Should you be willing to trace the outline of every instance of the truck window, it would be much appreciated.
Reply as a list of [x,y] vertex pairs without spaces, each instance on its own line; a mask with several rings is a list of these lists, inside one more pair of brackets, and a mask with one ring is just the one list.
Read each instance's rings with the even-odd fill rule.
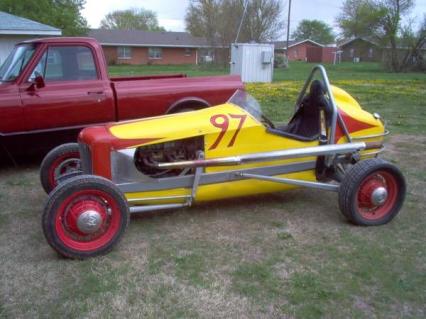
[[38,75],[42,75],[46,82],[57,81],[93,80],[98,79],[97,71],[92,52],[89,48],[82,46],[51,46],[44,54],[35,68],[30,78],[31,81]]
[[3,64],[0,69],[0,81],[6,82],[15,80],[21,73],[33,55],[35,51],[36,47],[34,44],[23,44],[15,47]]

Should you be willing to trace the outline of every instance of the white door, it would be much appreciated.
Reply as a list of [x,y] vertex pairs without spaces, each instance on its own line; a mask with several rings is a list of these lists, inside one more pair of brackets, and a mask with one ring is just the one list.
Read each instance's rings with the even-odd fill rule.
[[241,60],[243,47],[235,44],[232,45],[231,54],[231,58],[230,65],[231,75],[241,75],[242,67],[242,58]]

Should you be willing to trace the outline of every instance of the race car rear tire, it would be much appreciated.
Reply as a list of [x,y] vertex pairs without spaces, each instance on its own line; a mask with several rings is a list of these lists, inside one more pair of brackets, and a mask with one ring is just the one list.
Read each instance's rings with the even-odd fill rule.
[[105,254],[112,250],[122,237],[128,225],[130,214],[126,199],[121,191],[110,181],[101,177],[88,175],[82,175],[70,179],[61,184],[51,193],[45,206],[42,221],[44,236],[51,247],[62,256],[75,259],[83,259]]
[[375,158],[362,161],[354,165],[346,174],[339,188],[339,207],[344,216],[351,222],[357,225],[368,226],[375,226],[385,224],[391,221],[399,212],[405,199],[406,187],[405,179],[400,170],[394,165],[381,159]]
[[78,175],[78,171],[80,167],[80,160],[79,147],[77,143],[68,143],[59,146],[53,149],[46,155],[41,164],[40,169],[40,178],[41,184],[46,193],[49,194],[59,183],[58,179],[62,176],[67,175],[71,177]]

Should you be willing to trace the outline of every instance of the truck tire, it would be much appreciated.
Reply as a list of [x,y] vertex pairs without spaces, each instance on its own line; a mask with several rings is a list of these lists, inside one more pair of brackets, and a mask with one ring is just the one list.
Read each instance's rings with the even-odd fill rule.
[[183,108],[179,108],[172,112],[173,113],[182,113],[194,111],[199,109],[198,108],[188,107],[181,107]]
[[110,181],[101,177],[89,175],[81,175],[72,178],[59,185],[50,195],[45,207],[42,219],[42,225],[45,238],[51,247],[62,256],[75,259],[83,259],[108,253],[121,239],[129,223],[129,209],[123,193]]
[[81,169],[79,147],[77,143],[68,143],[59,146],[53,149],[46,155],[41,164],[40,169],[40,178],[41,184],[46,193],[49,194],[59,183],[59,178],[62,181],[68,177],[72,177],[81,174]]
[[406,190],[406,182],[400,170],[394,165],[381,159],[375,158],[362,161],[354,165],[345,176],[339,188],[339,207],[344,216],[351,222],[357,225],[368,226],[375,226],[385,224],[389,222],[397,215],[401,208],[404,201]]
[[199,100],[184,100],[186,101],[181,101],[174,105],[170,107],[166,114],[170,114],[181,113],[187,112],[194,111],[209,107],[210,106],[207,101]]

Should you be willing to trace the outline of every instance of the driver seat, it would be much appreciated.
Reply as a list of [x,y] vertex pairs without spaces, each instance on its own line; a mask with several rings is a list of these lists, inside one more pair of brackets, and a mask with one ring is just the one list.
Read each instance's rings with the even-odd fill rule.
[[326,91],[322,81],[314,80],[311,85],[309,94],[304,97],[300,105],[288,124],[285,126],[277,128],[280,131],[286,135],[296,138],[300,137],[303,140],[313,140],[318,138],[320,133],[320,114],[321,110],[324,110],[326,119],[328,125],[331,118],[332,108],[329,102],[325,96]]

